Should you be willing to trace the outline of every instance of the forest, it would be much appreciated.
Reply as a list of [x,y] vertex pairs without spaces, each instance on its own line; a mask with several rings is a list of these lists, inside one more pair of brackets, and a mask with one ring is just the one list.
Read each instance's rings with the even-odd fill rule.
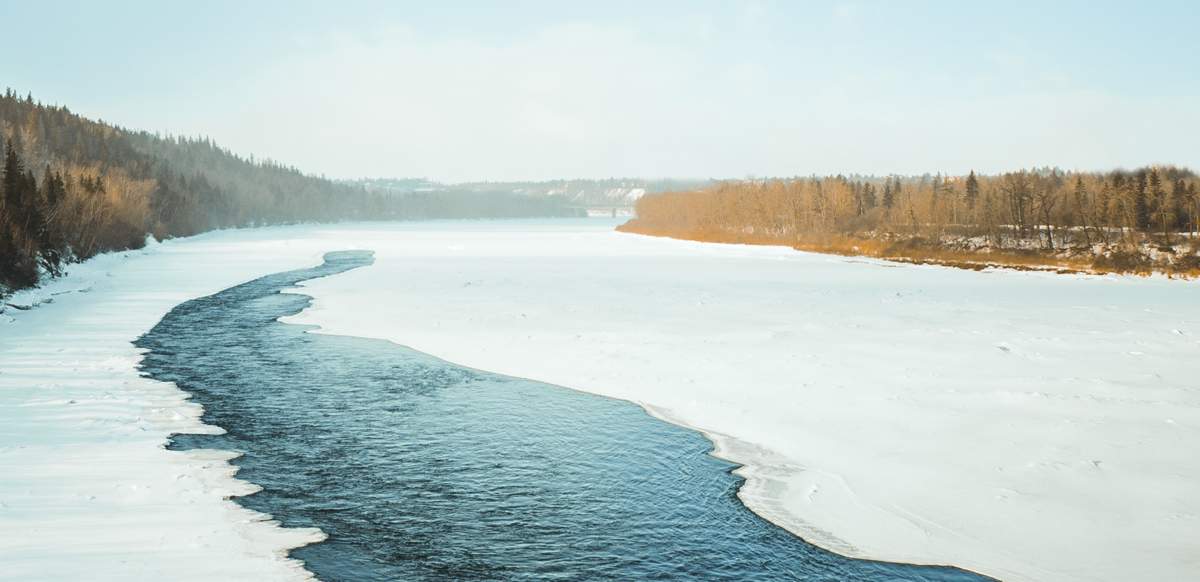
[[929,262],[976,268],[992,265],[1074,271],[1200,274],[1200,181],[1192,171],[1170,165],[1106,172],[1069,172],[1054,168],[1023,170],[987,176],[972,172],[964,176],[837,176],[727,181],[700,190],[669,192],[644,196],[637,204],[637,218],[621,227],[625,231],[705,241],[789,245],[802,250],[882,257],[912,262]]
[[40,104],[32,96],[20,97],[9,88],[0,99],[0,136],[3,140],[3,165],[0,177],[0,293],[36,285],[40,278],[61,274],[67,265],[107,251],[140,248],[149,234],[159,239],[196,234],[213,229],[316,221],[543,216],[564,216],[577,214],[565,201],[500,193],[397,193],[370,191],[360,185],[323,179],[275,162],[241,157],[205,138],[167,137],[82,118],[64,107]]

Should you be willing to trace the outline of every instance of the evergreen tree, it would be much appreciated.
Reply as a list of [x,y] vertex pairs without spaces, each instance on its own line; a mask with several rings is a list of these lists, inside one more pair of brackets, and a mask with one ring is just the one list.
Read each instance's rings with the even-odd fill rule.
[[[895,190],[893,187],[893,178],[889,177],[885,182],[882,203],[885,208],[890,210],[894,204]],[[898,186],[898,178],[896,181]]]
[[41,250],[41,258],[43,267],[50,273],[56,275],[61,273],[64,251],[64,238],[60,228],[56,221],[60,205],[66,193],[65,183],[61,175],[57,173],[52,173],[48,164],[45,169],[41,187],[41,218],[38,230],[38,239]]
[[1147,175],[1145,171],[1140,171],[1135,177],[1133,184],[1134,211],[1136,226],[1139,230],[1145,231],[1149,230],[1151,222],[1151,210],[1146,191],[1147,185]]
[[1159,174],[1157,168],[1152,168],[1149,173],[1147,178],[1148,194],[1153,208],[1158,219],[1159,225],[1168,244],[1170,240],[1169,235],[1169,231],[1171,220],[1174,214],[1168,200]]
[[15,150],[13,142],[10,138],[6,143],[3,175],[0,179],[3,185],[5,209],[10,222],[18,224],[21,222],[20,210],[22,206],[24,179],[24,168]]
[[965,196],[968,209],[974,209],[974,208],[979,196],[979,187],[978,180],[974,171],[972,170],[967,177],[965,187]]
[[35,176],[32,171],[26,170],[23,181],[23,196],[25,220],[25,229],[31,240],[36,241],[43,222],[42,203],[41,196]]
[[0,283],[15,287],[31,286],[37,282],[37,240],[31,237],[30,223],[39,215],[33,205],[37,202],[36,182],[30,173],[26,172],[13,143],[10,139],[6,145],[3,173],[0,182],[3,188],[4,212],[4,223],[0,227],[4,232],[3,249],[7,256],[0,260]]
[[1170,219],[1172,228],[1189,228],[1188,214],[1189,198],[1186,184],[1182,177],[1175,180],[1172,185],[1172,191],[1170,196],[1169,209],[1171,215]]

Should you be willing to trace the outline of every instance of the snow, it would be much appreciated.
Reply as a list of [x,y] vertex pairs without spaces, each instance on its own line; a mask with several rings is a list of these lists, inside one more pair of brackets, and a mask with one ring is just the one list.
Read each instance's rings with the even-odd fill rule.
[[1200,449],[1200,304],[1197,283],[1154,278],[1064,276],[1041,273],[977,272],[809,254],[781,248],[704,244],[616,233],[606,219],[310,226],[221,232],[91,261],[41,293],[54,302],[1,314],[0,363],[0,548],[7,574],[23,579],[295,579],[306,575],[283,551],[319,538],[319,532],[281,529],[224,498],[253,488],[232,478],[227,452],[168,452],[161,447],[169,432],[215,430],[196,421],[200,410],[173,387],[136,376],[137,351],[128,344],[174,305],[264,274],[315,264],[327,250],[375,249],[375,265],[301,285],[315,305],[291,320],[322,326],[324,332],[388,339],[464,365],[633,400],[658,416],[705,431],[749,479],[740,495],[753,510],[820,545],[856,557],[957,565],[1009,580],[1187,580],[1200,568],[1200,464],[1194,452]]
[[232,453],[217,451],[170,452],[162,448],[169,433],[219,431],[198,421],[201,410],[172,385],[140,378],[135,369],[141,355],[129,342],[150,328],[174,305],[268,272],[317,263],[323,250],[263,237],[263,233],[218,233],[185,241],[164,243],[142,251],[105,255],[73,268],[70,275],[43,288],[18,293],[10,302],[30,309],[0,313],[0,506],[0,577],[22,580],[156,580],[309,579],[297,561],[282,558],[285,550],[323,538],[317,530],[283,529],[226,498],[255,491],[254,485],[233,479]]
[[996,271],[977,272],[800,253],[789,249],[694,243],[609,232],[606,225],[578,222],[576,227],[457,227],[444,230],[349,232],[342,235],[376,251],[375,266],[302,285],[317,301],[294,321],[321,326],[326,333],[383,338],[469,366],[632,400],[666,418],[710,433],[723,456],[747,465],[742,497],[752,509],[820,545],[853,556],[921,563],[949,563],[1010,580],[1187,579],[1200,569],[1200,390],[1200,289],[1195,282]]

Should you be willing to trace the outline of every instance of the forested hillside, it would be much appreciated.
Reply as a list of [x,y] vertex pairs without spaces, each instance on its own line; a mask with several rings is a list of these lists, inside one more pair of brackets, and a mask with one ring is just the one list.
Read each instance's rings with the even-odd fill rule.
[[976,267],[986,264],[1046,266],[1086,270],[1129,272],[1160,271],[1195,274],[1200,271],[1200,181],[1191,170],[1169,166],[1103,173],[1066,172],[1056,169],[1028,170],[988,176],[856,177],[842,176],[724,182],[703,190],[647,195],[637,203],[637,218],[621,228],[627,231],[709,241],[787,244],[805,250],[868,255],[924,262],[940,262]]
[[0,99],[0,135],[4,142],[2,175],[0,179],[0,291],[35,285],[40,277],[60,273],[64,265],[106,251],[141,247],[149,233],[159,238],[188,235],[219,228],[315,221],[569,215],[575,213],[563,203],[519,197],[397,195],[315,177],[278,163],[243,158],[204,139],[168,137],[125,129],[78,116],[64,107],[44,105],[8,91]]

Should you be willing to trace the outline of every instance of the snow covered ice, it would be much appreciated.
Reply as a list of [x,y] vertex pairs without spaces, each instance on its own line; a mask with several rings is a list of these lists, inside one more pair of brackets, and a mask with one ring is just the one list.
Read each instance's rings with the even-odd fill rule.
[[253,578],[303,577],[297,564],[280,558],[286,549],[319,538],[319,532],[280,529],[223,498],[253,486],[233,479],[223,453],[174,453],[160,448],[169,431],[202,430],[196,409],[173,387],[136,377],[137,353],[128,343],[178,303],[270,272],[316,264],[325,251],[360,247],[376,251],[376,265],[303,285],[315,305],[292,320],[321,326],[322,332],[387,339],[465,365],[635,401],[663,418],[705,431],[749,479],[740,496],[753,510],[817,544],[848,555],[909,562],[951,564],[1009,580],[1186,579],[1196,573],[1200,534],[1200,390],[1200,286],[1161,278],[1067,276],[999,271],[977,272],[800,253],[789,249],[696,243],[615,233],[612,222],[577,220],[340,225],[220,232],[94,260],[54,286],[91,291],[65,294],[0,324],[0,472],[8,476],[0,489],[0,549],[8,573],[27,578],[87,577],[209,579],[237,572]]

